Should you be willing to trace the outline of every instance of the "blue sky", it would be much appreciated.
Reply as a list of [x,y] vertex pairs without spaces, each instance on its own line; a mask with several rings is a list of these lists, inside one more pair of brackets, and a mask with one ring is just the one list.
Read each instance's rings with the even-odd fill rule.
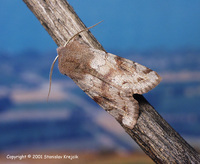
[[[128,0],[124,1],[120,0],[83,0],[69,0],[69,3],[73,6],[75,10],[86,25],[90,26],[102,20],[105,21],[93,29],[91,31],[104,47],[107,50],[115,50],[124,51],[133,50],[137,52],[159,49],[166,50],[168,51],[186,48],[193,49],[200,49],[200,0],[170,0],[166,1],[156,0]],[[31,13],[22,0],[18,1],[8,0],[2,0],[0,7],[0,20],[1,24],[0,31],[0,47],[2,51],[13,53],[19,53],[28,49],[32,49],[43,52],[55,50],[57,46],[32,13]]]

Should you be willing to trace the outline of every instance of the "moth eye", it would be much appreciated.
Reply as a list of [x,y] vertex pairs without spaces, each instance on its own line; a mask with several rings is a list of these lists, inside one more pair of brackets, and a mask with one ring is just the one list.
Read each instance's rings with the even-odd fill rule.
[[78,37],[81,38],[83,37],[79,34]]

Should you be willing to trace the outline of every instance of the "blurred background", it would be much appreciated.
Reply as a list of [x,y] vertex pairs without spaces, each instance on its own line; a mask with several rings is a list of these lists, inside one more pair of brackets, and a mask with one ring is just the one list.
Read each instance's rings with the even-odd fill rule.
[[[104,163],[113,163],[113,161],[121,163],[151,163],[151,161],[124,131],[117,122],[94,102],[67,77],[59,73],[57,67],[54,68],[50,100],[46,102],[48,90],[48,77],[51,64],[56,55],[57,46],[36,18],[22,1],[2,0],[0,7],[0,129],[0,158],[6,163],[5,155],[10,154],[30,153],[45,154],[77,154],[80,159],[71,161],[73,163]],[[130,59],[146,66],[158,72],[163,78],[161,84],[144,96],[181,136],[199,152],[200,146],[200,31],[200,0],[172,0],[165,1],[153,0],[108,0],[90,0],[78,1],[68,0],[87,27],[104,19],[104,22],[90,30],[108,52]]]

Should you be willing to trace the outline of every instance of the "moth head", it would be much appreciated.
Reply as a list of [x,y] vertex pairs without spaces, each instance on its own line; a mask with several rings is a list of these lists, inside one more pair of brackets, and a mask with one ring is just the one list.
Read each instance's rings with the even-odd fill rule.
[[[53,62],[52,63],[50,70],[49,77],[49,89],[48,93],[47,100],[48,101],[50,95],[51,89],[52,76],[53,70],[55,63],[58,59],[59,57],[59,53],[55,58]],[[101,23],[103,21],[101,21],[96,24],[88,28],[86,28],[80,31],[73,36],[65,43],[63,47],[67,47],[65,46],[71,41],[77,36],[81,33],[85,31],[87,31],[92,28]]]

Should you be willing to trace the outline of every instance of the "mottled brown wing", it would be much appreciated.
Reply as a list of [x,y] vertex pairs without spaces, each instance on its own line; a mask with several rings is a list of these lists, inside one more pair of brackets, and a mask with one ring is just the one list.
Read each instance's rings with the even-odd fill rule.
[[142,65],[130,60],[114,55],[110,53],[105,53],[104,51],[100,51],[95,49],[92,49],[94,56],[93,60],[91,62],[91,67],[97,70],[99,74],[103,75],[105,80],[112,85],[126,91],[128,90],[134,94],[142,94],[146,93],[155,87],[160,83],[161,79],[161,77],[154,71]]
[[103,108],[119,121],[120,121],[128,128],[132,129],[136,123],[138,117],[139,109],[138,102],[133,98],[132,94],[142,94],[147,92],[153,88],[159,83],[161,79],[159,75],[155,72],[146,67],[134,62],[109,53],[91,48],[84,44],[82,44],[77,41],[74,41],[65,46],[58,49],[59,61],[59,68],[60,72],[72,78],[79,87],[95,101]]

